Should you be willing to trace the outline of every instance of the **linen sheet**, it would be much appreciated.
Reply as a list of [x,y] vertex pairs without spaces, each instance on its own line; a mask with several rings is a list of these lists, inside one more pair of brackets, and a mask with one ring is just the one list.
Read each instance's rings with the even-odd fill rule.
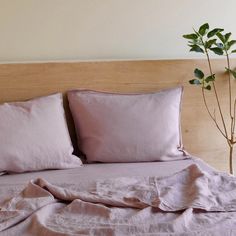
[[236,235],[236,182],[235,178],[222,173],[218,173],[199,160],[188,160],[159,163],[99,164],[90,164],[78,169],[69,170],[49,171],[21,174],[0,177],[0,235]]

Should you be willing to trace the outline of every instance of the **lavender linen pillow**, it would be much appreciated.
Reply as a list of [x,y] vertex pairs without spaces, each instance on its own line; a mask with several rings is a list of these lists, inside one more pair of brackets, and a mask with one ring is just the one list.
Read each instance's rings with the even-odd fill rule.
[[62,103],[62,94],[55,94],[53,95],[24,102],[7,103],[0,105],[0,171],[13,172],[18,172],[33,171],[47,169],[60,169],[77,167],[81,165],[80,159],[72,155],[73,149],[65,120],[64,111]]
[[182,88],[180,87],[155,93],[145,94],[118,94],[104,93],[92,91],[72,91],[68,92],[68,97],[77,133],[79,147],[86,156],[88,162],[134,162],[157,161],[164,161],[182,159],[187,158],[182,148],[180,126],[180,111],[182,92]]

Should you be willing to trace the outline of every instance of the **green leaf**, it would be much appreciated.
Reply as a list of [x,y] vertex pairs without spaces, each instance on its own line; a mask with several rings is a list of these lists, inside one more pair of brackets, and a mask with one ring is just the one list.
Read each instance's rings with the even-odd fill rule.
[[230,49],[230,47],[236,43],[236,40],[232,40],[228,42],[228,49]]
[[189,44],[194,45],[199,43],[198,39],[190,39],[192,40],[188,41]]
[[235,49],[230,52],[232,53],[236,53],[236,49]]
[[182,36],[186,39],[190,39],[195,40],[198,38],[197,34],[193,34],[195,33],[191,34],[187,34]]
[[215,74],[208,76],[205,80],[206,83],[209,83],[211,81],[215,81]]
[[197,79],[191,79],[193,80],[189,80],[190,85],[191,84],[200,85],[202,83]]
[[221,40],[221,42],[225,43],[225,36],[219,32],[217,34],[216,32],[216,36]]
[[230,72],[233,76],[236,80],[236,71],[230,70]]
[[226,33],[224,37],[225,37],[225,41],[226,43],[229,39],[232,33],[230,32],[228,33]]
[[211,90],[211,85],[206,85],[208,86],[204,87],[204,89]]
[[215,47],[214,48],[210,48],[210,50],[214,52],[215,54],[219,55],[223,55],[223,50],[221,48]]
[[221,32],[225,29],[218,28],[214,28],[216,29],[211,30],[207,35],[208,38],[212,37],[216,35],[216,33]]
[[228,68],[224,68],[227,69],[225,70],[231,73],[236,80],[236,71],[234,71]]
[[200,69],[196,68],[194,71],[194,76],[200,79],[203,79],[204,78],[204,74]]
[[206,41],[205,46],[206,48],[210,48],[213,44],[215,44],[217,39],[211,39],[213,40]]
[[203,24],[201,27],[200,25],[199,31],[198,31],[200,35],[204,36],[207,32],[209,29],[209,25],[210,24],[207,23]]
[[198,52],[203,53],[204,53],[204,51],[200,46],[196,45],[188,45],[191,47],[190,51]]

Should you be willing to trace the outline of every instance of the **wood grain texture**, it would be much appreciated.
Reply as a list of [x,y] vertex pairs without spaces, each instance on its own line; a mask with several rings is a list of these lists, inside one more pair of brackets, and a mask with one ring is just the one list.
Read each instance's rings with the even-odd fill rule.
[[[75,88],[124,93],[138,93],[158,91],[164,89],[180,85],[184,86],[184,94],[182,108],[182,124],[183,142],[186,149],[191,153],[202,158],[211,165],[220,170],[228,171],[228,150],[225,140],[219,133],[210,119],[203,104],[200,89],[195,86],[189,85],[188,80],[193,79],[193,71],[196,66],[204,71],[208,71],[207,65],[205,60],[154,60],[152,61],[127,61],[105,62],[87,62],[65,63],[46,63],[24,64],[4,64],[0,65],[0,103],[6,102],[27,100],[38,96],[42,96],[57,92],[64,92]],[[214,60],[213,65],[214,71],[220,75],[217,82],[217,88],[220,94],[221,103],[224,110],[228,111],[227,78],[223,73],[219,73],[225,68],[225,61],[221,60]],[[75,136],[71,117],[68,107],[67,101],[65,98],[65,106],[71,134],[75,145]],[[208,101],[211,109],[214,109],[215,99],[209,92]],[[233,60],[231,65],[236,66],[236,60]]]

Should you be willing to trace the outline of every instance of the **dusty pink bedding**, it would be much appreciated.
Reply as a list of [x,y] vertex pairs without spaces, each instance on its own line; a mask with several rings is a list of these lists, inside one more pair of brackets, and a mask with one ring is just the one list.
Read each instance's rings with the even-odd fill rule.
[[[0,177],[0,235],[103,235],[215,235],[236,235],[236,178],[215,171],[198,161],[182,161],[182,165],[174,169],[174,163],[178,166],[180,162],[173,162],[172,164],[164,164],[168,175],[160,177],[138,174],[132,176],[120,177],[113,173],[112,178],[108,178],[101,174],[98,176],[102,177],[92,181],[85,187],[71,175],[71,181],[64,181],[60,177],[60,183],[48,178],[47,174],[42,178],[37,178],[28,182],[17,183],[16,179],[34,177],[30,174]],[[97,165],[97,169],[111,171],[113,167],[104,165]],[[146,169],[162,163],[151,163],[144,166],[140,165],[135,166]],[[113,166],[114,173],[123,165],[117,165],[117,169]],[[173,169],[168,173],[168,165]],[[6,178],[10,179],[8,184]],[[128,166],[124,164],[123,168]]]

